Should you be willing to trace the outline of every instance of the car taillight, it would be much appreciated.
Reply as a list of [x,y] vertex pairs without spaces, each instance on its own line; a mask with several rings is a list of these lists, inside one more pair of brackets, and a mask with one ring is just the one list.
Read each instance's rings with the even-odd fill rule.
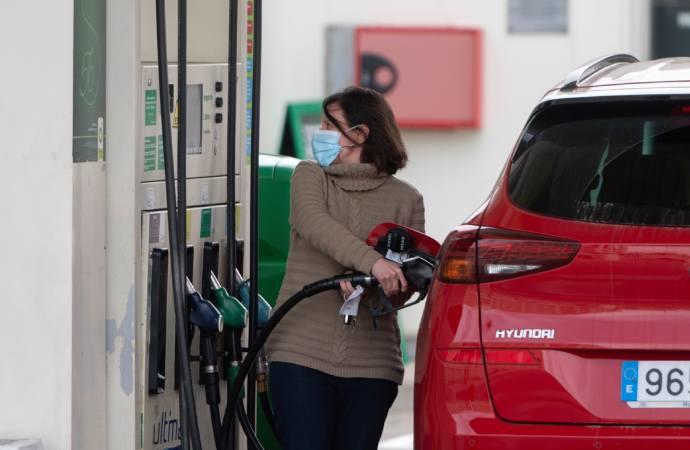
[[[488,365],[537,365],[541,363],[541,356],[539,351],[535,350],[501,349],[491,349],[485,351],[484,356]],[[441,361],[448,363],[469,364],[482,364],[483,357],[481,349],[454,349],[437,349],[437,354]]]
[[482,364],[482,353],[480,349],[438,349],[437,354],[442,361],[447,363],[470,364],[474,364],[478,365]]
[[478,233],[476,227],[465,226],[457,229],[446,239],[440,254],[439,279],[447,283],[481,283],[497,281],[552,269],[568,264],[579,251],[580,245],[576,242],[527,233],[491,228],[482,228]]
[[465,225],[458,228],[449,235],[443,245],[439,253],[439,277],[441,281],[449,283],[476,283],[476,244],[479,227],[469,225]]
[[541,362],[539,350],[524,350],[502,349],[489,349],[485,351],[485,356],[487,365],[537,365]]

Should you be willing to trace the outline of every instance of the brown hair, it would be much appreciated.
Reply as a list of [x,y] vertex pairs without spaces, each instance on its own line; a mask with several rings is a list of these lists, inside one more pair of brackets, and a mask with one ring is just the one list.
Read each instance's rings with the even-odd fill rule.
[[362,145],[361,162],[366,163],[371,163],[382,173],[394,174],[405,166],[408,158],[392,110],[382,95],[371,89],[352,86],[344,89],[325,98],[322,104],[324,114],[339,130],[345,134],[345,130],[332,116],[327,109],[329,105],[337,103],[342,110],[345,118],[350,126],[365,124],[369,129],[368,136]]

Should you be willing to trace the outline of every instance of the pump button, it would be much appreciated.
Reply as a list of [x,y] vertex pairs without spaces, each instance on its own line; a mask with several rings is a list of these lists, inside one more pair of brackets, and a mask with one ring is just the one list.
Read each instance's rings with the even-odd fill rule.
[[215,91],[217,92],[221,92],[223,89],[223,82],[219,81],[215,82]]
[[222,107],[223,105],[223,98],[221,97],[216,97],[215,100],[215,106],[218,107]]
[[223,119],[223,117],[222,113],[216,113],[215,116],[215,123],[222,123]]

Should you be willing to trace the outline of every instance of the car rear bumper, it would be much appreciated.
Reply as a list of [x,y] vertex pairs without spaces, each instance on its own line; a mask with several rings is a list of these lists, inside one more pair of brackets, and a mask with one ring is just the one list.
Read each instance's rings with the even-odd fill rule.
[[492,408],[483,366],[479,364],[464,364],[443,362],[436,356],[436,352],[430,352],[424,371],[416,375],[415,394],[415,450],[499,449],[504,450],[593,450],[620,449],[631,450],[666,449],[690,449],[690,427],[680,426],[649,426],[525,424],[507,422],[496,416]]
[[651,449],[678,450],[690,448],[690,433],[650,428],[644,430],[633,430],[623,427],[616,427],[605,430],[601,427],[580,427],[587,430],[588,435],[574,435],[568,434],[579,430],[572,430],[579,427],[549,427],[542,428],[555,428],[551,430],[532,430],[536,433],[532,435],[523,434],[526,430],[517,428],[505,434],[496,434],[415,436],[415,450],[458,450],[462,449],[495,450],[590,450],[594,449],[647,450]]

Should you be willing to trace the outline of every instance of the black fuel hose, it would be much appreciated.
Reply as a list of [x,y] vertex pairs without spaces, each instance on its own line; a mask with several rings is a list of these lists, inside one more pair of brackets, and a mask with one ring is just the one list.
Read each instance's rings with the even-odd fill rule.
[[[237,104],[237,72],[238,22],[238,0],[229,0],[229,35],[227,108],[226,167],[226,227],[228,251],[225,272],[225,278],[228,291],[232,296],[237,296],[234,272],[237,267],[236,219],[235,210],[236,191],[235,187],[236,177],[236,136]],[[229,335],[235,331],[229,330],[226,334],[225,344],[229,345],[231,340]]]
[[[229,432],[227,435],[232,443],[234,450],[237,446],[237,426],[233,416],[236,416],[250,444],[258,449],[262,448],[260,442],[249,421],[247,413],[242,402],[239,402],[233,414],[227,410],[225,414],[230,416],[228,422],[224,421],[219,428],[220,433],[217,449],[223,448],[224,441],[222,440],[227,437],[223,432],[223,426],[229,427]],[[230,360],[239,366],[241,362],[241,330],[231,330],[231,345]],[[228,394],[230,394],[233,377],[229,377],[228,384]]]
[[[239,0],[229,0],[228,17],[229,29],[228,44],[227,112],[226,163],[226,208],[227,258],[225,277],[228,290],[231,296],[237,296],[236,284],[234,274],[237,267],[237,250],[235,206],[236,194],[235,184],[236,180],[236,157],[237,83],[238,16]],[[229,329],[224,332],[223,341],[227,353],[225,361],[226,368],[233,360],[230,355],[235,351],[239,352],[240,344],[235,345],[235,341],[241,339],[236,336],[236,330]],[[236,448],[237,445],[237,430],[236,421],[232,418],[229,432],[231,441]],[[231,382],[227,382],[227,392],[229,395]],[[221,449],[222,439],[217,445],[217,449]],[[226,410],[226,414],[234,414]],[[241,353],[237,358],[241,360]]]
[[200,359],[201,371],[200,380],[205,389],[206,401],[210,410],[211,421],[215,444],[215,448],[219,448],[222,442],[222,436],[221,431],[222,425],[219,405],[221,401],[220,386],[220,377],[218,373],[217,362],[217,355],[215,347],[216,341],[216,334],[205,331],[201,331]]
[[[178,71],[177,75],[178,97],[178,107],[173,106],[178,121],[177,150],[177,220],[178,228],[177,250],[179,263],[178,268],[181,277],[185,277],[187,273],[186,262],[186,126],[186,77],[187,69],[186,65],[187,57],[186,53],[187,31],[187,0],[178,0]],[[193,334],[193,327],[189,325],[189,307],[185,296],[183,296],[183,322],[186,326],[188,332],[185,350],[189,354],[189,347]],[[180,403],[180,415],[186,415],[189,421],[197,421],[196,417],[191,415],[191,411],[184,401]],[[188,449],[190,442],[188,435],[182,444],[183,449]],[[186,388],[180,390],[180,398],[184,398]],[[178,340],[182,340],[182,336],[178,336]],[[200,446],[194,448],[200,450]]]
[[[262,449],[261,444],[256,435],[250,422],[246,411],[242,402],[238,402],[237,406],[234,414],[237,418],[248,440],[248,443],[257,449]],[[237,447],[236,437],[237,433],[233,415],[226,410],[226,414],[230,415],[231,419],[223,423],[219,428],[219,440],[217,445],[217,449],[223,448],[224,439],[226,435],[223,432],[223,424],[231,428],[228,435],[233,445],[233,449]],[[230,356],[232,361],[239,365],[241,362],[241,330],[232,330],[232,344]],[[233,378],[229,377],[228,384],[228,395],[230,393]]]
[[[250,246],[250,279],[258,281],[259,235],[259,154],[261,87],[262,47],[262,0],[254,0],[253,9],[253,52],[252,65],[251,136],[250,181],[250,229],[249,233],[251,237]],[[254,345],[258,331],[258,282],[250,285],[248,344],[250,347]],[[247,412],[250,423],[253,427],[255,423],[256,393],[256,386],[253,382],[247,386]],[[253,363],[248,369],[253,378],[255,374]]]
[[[186,53],[187,35],[187,23],[186,18],[187,14],[187,0],[178,0],[178,71],[177,75],[178,97],[177,107],[173,107],[178,121],[177,146],[177,200],[178,240],[179,246],[178,250],[183,276],[187,275],[185,270],[186,256],[186,141],[186,99],[187,57]],[[185,309],[187,315],[189,310]]]
[[187,430],[194,450],[202,450],[197,420],[196,407],[192,385],[190,364],[187,346],[187,330],[183,320],[184,314],[184,301],[185,291],[183,278],[184,276],[179,255],[183,253],[180,248],[178,224],[176,214],[173,159],[172,154],[172,139],[170,125],[170,106],[167,91],[168,81],[167,64],[167,49],[165,19],[165,0],[156,0],[156,23],[159,85],[164,158],[165,174],[166,197],[168,218],[168,227],[172,250],[171,254],[173,282],[172,284],[176,319],[175,323],[176,331],[179,337],[177,351],[180,358],[181,382],[180,406],[181,410],[180,419],[185,433],[182,437],[182,446],[187,447]]
[[[241,338],[242,330],[231,330],[230,335],[229,353],[226,358],[226,370],[228,377],[226,395],[227,400],[229,401],[233,377],[230,373],[230,366],[239,368],[241,361]],[[221,438],[221,445],[218,450],[229,446],[232,441],[233,449],[238,447],[238,433],[237,422],[234,417],[235,412],[229,409],[226,402],[226,409],[222,425]],[[224,440],[229,438],[229,442]]]
[[215,404],[216,405],[210,405],[210,410],[212,427],[214,436],[214,440],[216,444],[216,448],[219,448],[222,442],[222,426],[220,414],[220,410],[219,405]]
[[[355,286],[371,287],[377,285],[378,281],[373,276],[360,274],[338,276],[315,282],[306,286],[292,296],[272,314],[266,325],[261,331],[250,348],[244,360],[240,366],[238,374],[232,386],[228,399],[228,411],[236,411],[239,403],[241,390],[253,364],[265,342],[277,325],[289,311],[303,300],[325,291],[340,289],[340,281],[349,281]],[[223,432],[224,450],[230,450],[228,439],[229,422],[233,416],[226,413],[223,424]],[[259,444],[257,450],[264,450]],[[249,434],[255,434],[252,429]]]
[[259,440],[257,435],[250,421],[247,413],[242,402],[238,402],[236,410],[236,415],[248,441],[248,444],[256,450],[263,450],[263,447]]

